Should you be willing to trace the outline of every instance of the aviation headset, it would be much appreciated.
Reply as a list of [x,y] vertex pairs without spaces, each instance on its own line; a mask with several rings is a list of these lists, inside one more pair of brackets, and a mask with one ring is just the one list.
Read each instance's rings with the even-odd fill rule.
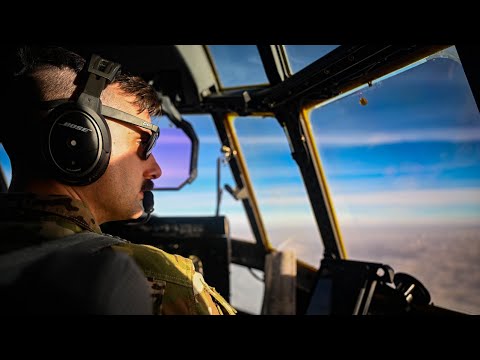
[[[57,180],[67,184],[79,186],[93,183],[103,175],[109,163],[111,152],[111,134],[105,119],[101,114],[102,106],[100,95],[107,85],[112,82],[120,70],[120,64],[106,60],[95,54],[90,59],[87,72],[88,78],[82,91],[77,100],[60,100],[47,102],[51,110],[45,119],[45,125],[41,139],[41,146],[43,155],[52,174]],[[85,75],[83,69],[78,76]]]

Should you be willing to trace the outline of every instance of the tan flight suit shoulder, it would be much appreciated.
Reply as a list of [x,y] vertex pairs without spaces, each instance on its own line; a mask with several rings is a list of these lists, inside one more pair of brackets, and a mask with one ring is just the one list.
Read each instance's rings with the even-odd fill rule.
[[133,257],[145,274],[151,285],[155,314],[228,314],[232,315],[237,312],[222,296],[206,283],[201,274],[195,271],[192,260],[176,255],[171,254],[152,246],[127,243],[112,246],[115,250],[124,252]]

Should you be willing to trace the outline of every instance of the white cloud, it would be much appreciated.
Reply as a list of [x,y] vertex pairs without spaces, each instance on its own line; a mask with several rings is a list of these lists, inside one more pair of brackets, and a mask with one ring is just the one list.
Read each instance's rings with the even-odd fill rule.
[[[470,167],[478,165],[478,160],[474,158],[462,158],[456,161],[449,161],[433,164],[426,164],[416,163],[391,165],[386,167],[381,165],[363,164],[360,165],[347,163],[338,163],[330,162],[326,171],[327,178],[333,176],[354,176],[377,175],[391,176],[408,175],[413,175],[417,176],[421,174],[432,173],[437,173],[448,170]],[[292,167],[278,168],[271,172],[270,177],[278,171],[281,176],[285,176],[288,172],[292,174]]]
[[[453,142],[451,143],[480,141],[480,127],[464,128],[453,127],[455,128],[420,129],[384,132],[359,132],[347,133],[345,132],[316,134],[317,143],[320,147],[325,146],[347,147],[348,146],[368,146],[409,142],[423,142],[427,141],[436,142]],[[247,136],[240,136],[240,145],[277,146],[279,145],[288,146],[287,140],[285,136],[261,135],[251,135]],[[208,136],[210,137],[202,137],[201,142],[211,144],[219,144],[218,137]]]
[[424,214],[420,215],[409,212],[408,209],[404,209],[394,212],[396,213],[378,211],[375,213],[366,214],[362,213],[352,215],[352,214],[341,213],[337,212],[337,218],[341,226],[350,226],[355,227],[362,226],[371,227],[378,230],[378,226],[398,226],[408,228],[412,226],[461,226],[461,227],[478,225],[480,216],[478,214],[474,214],[467,216],[445,216],[429,214]]
[[378,145],[408,142],[423,142],[427,141],[442,142],[463,142],[480,141],[480,127],[474,128],[454,128],[432,129],[426,130],[420,129],[416,130],[389,132],[348,133],[330,134],[318,134],[317,139],[319,146],[353,146]]
[[[338,193],[332,194],[332,199],[335,206],[349,205],[347,206],[358,205],[371,207],[376,206],[429,206],[478,205],[480,209],[480,188],[448,188],[444,189],[423,189],[401,190],[375,191],[355,193]],[[310,206],[306,191],[302,188],[286,186],[269,186],[271,187],[257,189],[256,194],[261,206],[273,205],[287,208],[291,206],[305,204],[306,208]]]
[[[340,225],[364,225],[397,224],[411,225],[416,224],[453,224],[464,225],[480,223],[480,188],[454,188],[444,189],[373,191],[352,194],[342,193],[331,194]],[[316,226],[310,204],[304,189],[285,186],[277,186],[255,190],[264,221],[268,228],[282,226]],[[160,216],[177,216],[213,215],[216,207],[216,195],[214,190],[207,193],[195,193],[184,188],[182,198],[178,192],[171,193],[161,192],[155,194],[155,204],[156,214]],[[221,213],[232,219],[232,225],[235,229],[235,233],[251,233],[246,221],[246,217],[241,202],[233,201],[228,194],[224,192],[221,207]]]
[[338,204],[374,206],[383,205],[391,206],[395,205],[410,206],[436,206],[441,205],[445,206],[460,205],[480,205],[480,188],[470,188],[466,189],[460,188],[455,188],[451,189],[417,190],[396,190],[386,191],[366,192],[350,194],[335,194],[333,197],[334,203]]

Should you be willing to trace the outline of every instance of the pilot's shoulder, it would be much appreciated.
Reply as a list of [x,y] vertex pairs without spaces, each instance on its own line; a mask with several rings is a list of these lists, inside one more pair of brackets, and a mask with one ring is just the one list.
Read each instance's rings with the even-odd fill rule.
[[191,287],[193,275],[195,271],[192,261],[179,255],[170,254],[153,246],[137,244],[126,242],[112,246],[114,249],[125,252],[134,258],[137,263],[147,276],[152,277],[180,285]]
[[213,308],[217,309],[219,314],[227,314],[234,315],[236,311],[215,289],[207,284],[200,273],[196,272],[192,260],[179,255],[170,254],[153,246],[136,244],[126,242],[112,246],[116,250],[121,251],[126,253],[133,257],[136,262],[148,277],[178,286],[168,286],[163,296],[162,312],[166,314],[170,313],[201,314],[210,314],[214,313]]

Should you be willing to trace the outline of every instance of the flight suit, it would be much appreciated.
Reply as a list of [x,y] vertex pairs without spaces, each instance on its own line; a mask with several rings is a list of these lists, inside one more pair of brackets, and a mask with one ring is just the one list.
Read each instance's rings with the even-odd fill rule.
[[[196,271],[191,260],[178,255],[173,255],[152,246],[136,244],[128,242],[123,242],[111,246],[113,250],[125,253],[132,257],[143,271],[149,283],[153,302],[153,314],[226,314],[233,315],[237,312],[225,299],[206,283],[201,274]],[[102,234],[100,227],[95,221],[89,209],[82,201],[59,195],[49,195],[43,196],[27,193],[0,194],[0,255],[19,249],[87,230],[97,233]]]

